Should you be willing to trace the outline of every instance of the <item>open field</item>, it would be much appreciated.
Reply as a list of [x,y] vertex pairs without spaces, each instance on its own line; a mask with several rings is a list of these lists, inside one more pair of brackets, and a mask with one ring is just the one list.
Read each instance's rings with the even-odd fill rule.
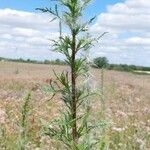
[[144,74],[148,74],[149,76],[150,72],[150,71],[142,71],[138,70],[140,71],[134,71],[135,73]]
[[[55,149],[59,149],[56,143],[51,141],[45,137],[41,136],[41,130],[42,126],[41,119],[48,121],[60,115],[58,110],[63,108],[58,96],[52,100],[48,101],[51,96],[47,94],[42,90],[44,86],[49,86],[49,79],[55,80],[52,69],[55,69],[55,72],[59,73],[64,70],[70,70],[67,66],[48,65],[32,64],[14,63],[8,62],[0,62],[0,149],[15,150],[17,146],[17,142],[18,136],[20,130],[18,125],[20,118],[22,100],[30,90],[32,94],[31,109],[31,113],[29,119],[28,135],[29,139],[29,144],[27,149],[34,149],[38,148],[42,150],[53,149],[56,147]],[[103,136],[109,146],[113,150],[150,150],[150,81],[150,75],[141,75],[123,72],[111,71],[104,71],[104,90],[106,110],[105,109],[106,114],[105,118],[108,123],[105,133]],[[102,118],[100,113],[101,109],[101,101],[99,97],[95,97],[91,99],[92,103],[93,116],[95,120],[96,119]],[[93,78],[96,82],[97,87],[100,87],[101,83],[101,70],[95,69],[91,69],[91,73],[95,76]]]

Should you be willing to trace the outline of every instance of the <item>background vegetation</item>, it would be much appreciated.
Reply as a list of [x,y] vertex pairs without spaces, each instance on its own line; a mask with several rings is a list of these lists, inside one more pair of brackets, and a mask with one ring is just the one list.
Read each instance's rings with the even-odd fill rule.
[[[133,65],[121,64],[113,64],[109,63],[109,60],[105,57],[99,57],[94,59],[93,58],[93,63],[91,63],[91,66],[96,68],[100,68],[102,67],[109,70],[128,71],[126,72],[140,71],[138,70],[143,71],[150,71],[150,67],[140,66]],[[27,63],[40,64],[48,64],[63,65],[67,65],[65,61],[63,60],[58,59],[54,60],[47,60],[41,61],[28,59],[26,60],[21,58],[19,59],[14,59],[4,58],[0,57],[0,61],[4,61],[19,62]],[[105,65],[104,66],[103,65],[101,67],[101,62],[98,62],[97,60],[99,59],[101,61],[101,59],[105,59],[104,60]],[[95,64],[95,61],[97,61],[97,62],[99,65],[100,66],[96,66]]]

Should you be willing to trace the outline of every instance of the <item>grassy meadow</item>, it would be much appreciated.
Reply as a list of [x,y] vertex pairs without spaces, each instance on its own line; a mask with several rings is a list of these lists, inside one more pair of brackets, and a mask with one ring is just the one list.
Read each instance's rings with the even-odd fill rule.
[[[27,128],[26,135],[28,143],[26,149],[32,150],[48,150],[59,149],[63,150],[58,142],[51,140],[42,133],[43,124],[57,117],[60,115],[59,110],[63,110],[63,105],[58,95],[51,100],[51,95],[46,92],[45,88],[48,87],[51,80],[55,80],[53,69],[55,69],[55,72],[60,73],[64,70],[70,70],[67,66],[54,65],[34,64],[7,62],[0,62],[0,150],[16,150],[19,144],[19,140],[21,129],[20,124],[23,101],[27,94],[31,91],[31,98],[29,106],[29,112],[27,120]],[[150,75],[142,75],[124,72],[104,70],[104,88],[105,110],[105,116],[102,112],[102,105],[101,98],[96,96],[91,98],[92,112],[92,120],[105,120],[104,127],[96,131],[101,133],[101,142],[104,143],[106,149],[115,150],[150,150]],[[99,89],[101,86],[101,69],[91,69],[91,74],[92,72],[94,82]],[[103,150],[102,147],[99,148]]]

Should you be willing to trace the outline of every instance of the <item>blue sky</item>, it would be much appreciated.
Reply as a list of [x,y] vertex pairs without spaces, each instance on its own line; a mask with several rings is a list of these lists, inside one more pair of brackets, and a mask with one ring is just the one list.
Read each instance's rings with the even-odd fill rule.
[[[112,63],[121,63],[141,65],[146,66],[150,66],[150,11],[150,4],[149,0],[93,0],[89,7],[85,10],[85,17],[86,19],[97,15],[97,19],[95,21],[89,28],[90,32],[93,36],[97,36],[103,33],[105,31],[110,33],[102,39],[92,50],[91,54],[92,58],[98,56],[104,56],[108,58]],[[0,57],[23,58],[37,59],[44,60],[42,59],[62,58],[62,56],[55,54],[50,51],[49,38],[56,38],[58,35],[58,25],[57,21],[50,23],[49,21],[52,17],[40,13],[34,9],[38,7],[50,6],[53,3],[49,3],[50,0],[0,0]]]
[[[40,7],[48,6],[50,5],[49,0],[0,0],[0,8],[8,8],[20,10],[29,11],[35,11],[35,8]],[[91,12],[89,13],[95,14],[99,14],[99,13],[104,11],[106,10],[106,6],[109,5],[114,4],[120,1],[124,1],[122,0],[93,0],[93,2],[88,9]]]
[[[50,5],[54,3],[52,2],[48,2],[51,0],[0,0],[0,8],[4,9],[7,8],[18,10],[33,12],[36,12],[35,8],[43,7],[48,6],[52,6]],[[88,18],[92,16],[94,16],[106,11],[106,9],[108,5],[112,5],[118,2],[124,1],[122,0],[93,0],[93,1],[86,10],[85,13],[86,18]]]

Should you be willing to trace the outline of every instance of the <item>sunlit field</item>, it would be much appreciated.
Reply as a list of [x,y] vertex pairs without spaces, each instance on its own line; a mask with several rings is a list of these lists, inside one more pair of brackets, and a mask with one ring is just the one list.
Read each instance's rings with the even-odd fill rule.
[[142,71],[138,70],[140,71],[134,71],[135,73],[144,74],[150,74],[150,71]]
[[[60,113],[59,110],[63,109],[63,105],[58,95],[52,99],[50,99],[52,95],[46,92],[45,87],[48,87],[50,80],[55,80],[52,69],[55,69],[55,72],[59,73],[64,70],[69,70],[68,66],[47,65],[4,62],[0,62],[0,149],[14,150],[17,149],[19,139],[20,127],[21,109],[23,101],[27,94],[31,91],[31,95],[30,108],[28,120],[28,128],[27,133],[28,141],[27,150],[37,149],[44,150],[59,149],[59,143],[50,140],[49,138],[42,134],[43,123],[51,120],[54,118],[59,117]],[[101,132],[101,141],[105,143],[109,148],[107,149],[118,150],[150,150],[150,79],[150,75],[138,75],[130,73],[104,70],[104,88],[105,110],[105,116],[101,113],[102,107],[101,98],[96,96],[91,98],[93,121],[99,119],[105,120],[105,131],[100,130],[96,132]],[[93,74],[93,80],[96,84],[96,88],[101,88],[101,69],[91,69],[91,73]]]

